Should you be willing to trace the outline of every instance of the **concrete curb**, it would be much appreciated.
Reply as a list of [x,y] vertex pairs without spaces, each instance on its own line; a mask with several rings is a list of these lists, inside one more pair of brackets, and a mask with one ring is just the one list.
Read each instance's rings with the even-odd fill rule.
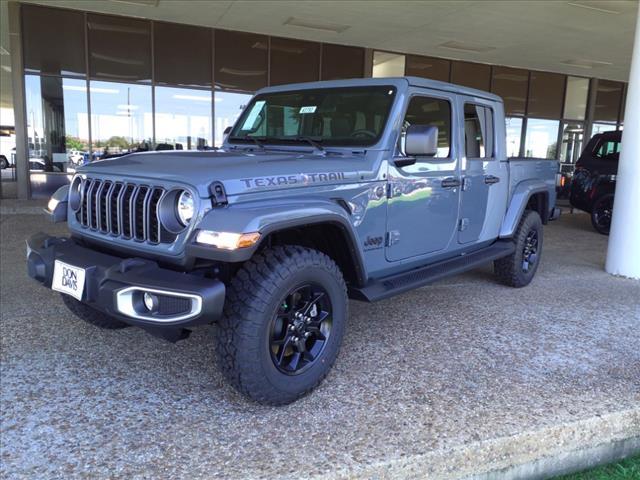
[[364,478],[389,479],[395,478],[416,479],[451,479],[484,480],[503,479],[534,480],[577,471],[624,458],[640,450],[640,408],[637,408],[550,427],[511,436],[428,452],[424,454],[341,470],[313,478],[322,479],[341,479]]
[[2,206],[0,209],[0,215],[37,215],[44,214],[42,206],[18,206],[6,207]]

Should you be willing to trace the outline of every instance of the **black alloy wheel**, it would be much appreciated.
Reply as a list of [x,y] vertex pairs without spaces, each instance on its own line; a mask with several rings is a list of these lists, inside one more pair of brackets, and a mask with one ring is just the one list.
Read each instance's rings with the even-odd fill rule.
[[531,229],[528,233],[525,239],[524,244],[522,260],[522,269],[524,273],[528,273],[535,265],[538,259],[538,229]]
[[272,322],[270,330],[270,343],[271,357],[277,369],[285,374],[292,375],[300,374],[313,365],[324,349],[331,334],[332,320],[332,311],[330,299],[325,289],[317,284],[306,284],[294,288],[286,295]]
[[605,195],[594,203],[592,209],[591,218],[592,224],[595,230],[604,235],[608,235],[610,230],[611,224],[614,196],[612,195]]

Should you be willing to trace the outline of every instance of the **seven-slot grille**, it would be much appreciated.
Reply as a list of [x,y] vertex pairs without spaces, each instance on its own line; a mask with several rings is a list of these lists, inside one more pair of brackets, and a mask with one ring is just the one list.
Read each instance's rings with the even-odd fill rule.
[[[81,197],[80,208],[77,213],[77,218],[83,227],[108,235],[156,244],[162,241],[162,227],[159,220],[158,211],[160,200],[166,191],[160,187],[143,185],[99,179],[89,178],[83,180],[80,187]],[[174,241],[172,237],[165,240]]]

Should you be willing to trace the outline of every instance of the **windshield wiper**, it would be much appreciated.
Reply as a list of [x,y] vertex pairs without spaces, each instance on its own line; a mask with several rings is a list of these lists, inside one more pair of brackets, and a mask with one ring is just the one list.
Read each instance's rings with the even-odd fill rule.
[[318,150],[323,152],[325,151],[324,147],[321,146],[320,143],[323,139],[312,139],[311,137],[307,136],[299,136],[294,138],[294,140],[299,141],[305,141]]
[[265,148],[264,144],[262,142],[267,138],[263,136],[258,137],[247,135],[243,135],[245,136],[235,136],[230,138],[230,140],[240,140],[244,141],[249,140],[253,141],[257,146],[264,150]]

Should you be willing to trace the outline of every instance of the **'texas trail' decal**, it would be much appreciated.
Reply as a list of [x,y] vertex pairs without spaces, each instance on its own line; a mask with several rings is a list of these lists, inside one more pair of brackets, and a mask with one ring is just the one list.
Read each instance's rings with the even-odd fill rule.
[[345,180],[346,176],[344,172],[329,172],[327,173],[313,173],[293,175],[258,177],[239,179],[247,188],[258,187],[266,187],[284,185],[292,185],[299,184],[303,185],[315,183],[331,182]]

